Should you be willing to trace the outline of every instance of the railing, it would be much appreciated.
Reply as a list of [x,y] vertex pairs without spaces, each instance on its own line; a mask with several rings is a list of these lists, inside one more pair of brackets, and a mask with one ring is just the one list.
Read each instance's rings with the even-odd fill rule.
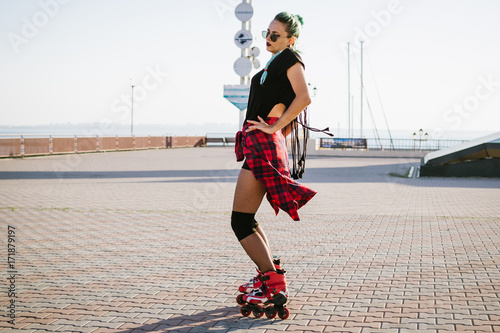
[[457,145],[469,141],[467,140],[446,140],[430,139],[426,140],[420,139],[389,139],[387,138],[383,139],[379,139],[371,138],[367,139],[368,149],[373,150],[402,150],[425,151],[433,151],[442,149],[452,147]]
[[[343,139],[321,138],[320,141],[320,149],[353,149],[384,150],[391,150],[422,151],[434,151],[455,146],[468,141],[469,140],[442,140],[398,139],[392,139],[387,138],[381,139],[372,138],[364,139]],[[366,147],[358,146],[342,146],[342,142],[356,141],[357,140],[365,140],[366,144]],[[333,140],[339,140],[339,144],[333,144]]]
[[[99,136],[43,136],[29,134],[31,135],[8,135],[8,137],[0,138],[0,157],[21,157],[25,156],[79,153],[133,150],[190,147],[200,147],[208,144],[221,146],[234,145],[234,134],[207,134],[207,136]],[[403,139],[362,139],[367,145],[349,147],[340,145],[332,145],[331,138],[320,138],[320,149],[352,149],[383,150],[429,151],[438,150],[454,146],[469,140],[425,140]],[[339,139],[345,143],[352,139]]]
[[0,138],[0,157],[18,157],[38,155],[45,155],[75,153],[102,152],[111,151],[137,150],[167,148],[194,147],[204,146],[206,143],[206,138],[201,136],[187,136],[183,137],[165,136],[78,136],[70,136],[57,137],[49,136],[41,137],[34,135],[9,135],[9,138]]
[[223,146],[234,145],[235,143],[235,133],[207,133],[206,138],[206,142],[207,146]]

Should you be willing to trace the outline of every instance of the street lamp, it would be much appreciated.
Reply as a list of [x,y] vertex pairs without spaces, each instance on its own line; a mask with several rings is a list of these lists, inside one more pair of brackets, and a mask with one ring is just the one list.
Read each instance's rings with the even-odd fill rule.
[[134,97],[134,86],[135,85],[131,84],[132,93],[131,94],[131,136],[133,136],[133,113]]
[[[423,133],[425,132],[421,129],[419,129],[418,134],[418,138],[417,140],[417,136],[416,132],[413,133],[414,147],[414,152],[415,150],[415,142],[418,141],[419,141],[419,151],[421,151],[421,142],[423,141],[427,141],[429,136],[427,132],[424,134]],[[424,139],[422,139],[422,134],[423,136],[424,135]]]

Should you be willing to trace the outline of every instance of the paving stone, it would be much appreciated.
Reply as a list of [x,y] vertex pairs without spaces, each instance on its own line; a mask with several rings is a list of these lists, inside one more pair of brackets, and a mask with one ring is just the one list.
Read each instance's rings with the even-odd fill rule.
[[[235,239],[229,225],[232,198],[240,164],[234,162],[233,148],[193,148],[78,155],[78,162],[59,173],[53,167],[66,162],[66,156],[0,160],[0,222],[16,227],[19,281],[17,329],[27,332],[77,331],[82,332],[197,332],[276,332],[280,331],[325,332],[438,332],[457,331],[500,332],[500,269],[500,179],[391,178],[388,174],[400,168],[418,164],[419,160],[383,158],[310,158],[303,182],[319,192],[300,212],[301,222],[293,224],[283,211],[277,217],[265,200],[256,217],[268,234],[273,250],[282,257],[290,285],[289,320],[242,318],[235,303],[237,286],[255,275],[254,267]],[[0,294],[0,305],[3,309],[10,299]]]

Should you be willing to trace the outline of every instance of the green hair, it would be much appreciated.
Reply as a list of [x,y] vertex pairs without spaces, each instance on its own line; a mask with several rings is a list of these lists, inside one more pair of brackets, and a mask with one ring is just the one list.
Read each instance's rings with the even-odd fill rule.
[[303,18],[299,15],[295,15],[288,12],[281,12],[275,16],[274,20],[276,20],[286,25],[286,31],[288,35],[287,38],[295,37],[297,40],[299,36],[301,31],[301,27],[303,26]]

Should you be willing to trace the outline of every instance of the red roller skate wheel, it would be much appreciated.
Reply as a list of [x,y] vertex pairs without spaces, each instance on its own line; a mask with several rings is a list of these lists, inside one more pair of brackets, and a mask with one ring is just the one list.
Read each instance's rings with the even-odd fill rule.
[[260,305],[257,304],[253,306],[256,308],[252,311],[254,316],[257,318],[261,318],[264,314],[264,310],[263,309]]
[[236,298],[236,300],[237,304],[241,305],[245,305],[247,303],[243,298],[244,294],[239,294]]
[[241,307],[240,309],[240,313],[245,317],[248,317],[251,313],[251,311],[246,309],[245,307]]
[[269,306],[271,307],[267,307],[265,310],[266,317],[269,319],[271,319],[275,318],[277,314],[277,310],[273,307],[275,306]]
[[278,310],[278,315],[280,319],[284,320],[288,318],[290,313],[289,312],[288,308],[284,307],[284,308],[279,311]]

